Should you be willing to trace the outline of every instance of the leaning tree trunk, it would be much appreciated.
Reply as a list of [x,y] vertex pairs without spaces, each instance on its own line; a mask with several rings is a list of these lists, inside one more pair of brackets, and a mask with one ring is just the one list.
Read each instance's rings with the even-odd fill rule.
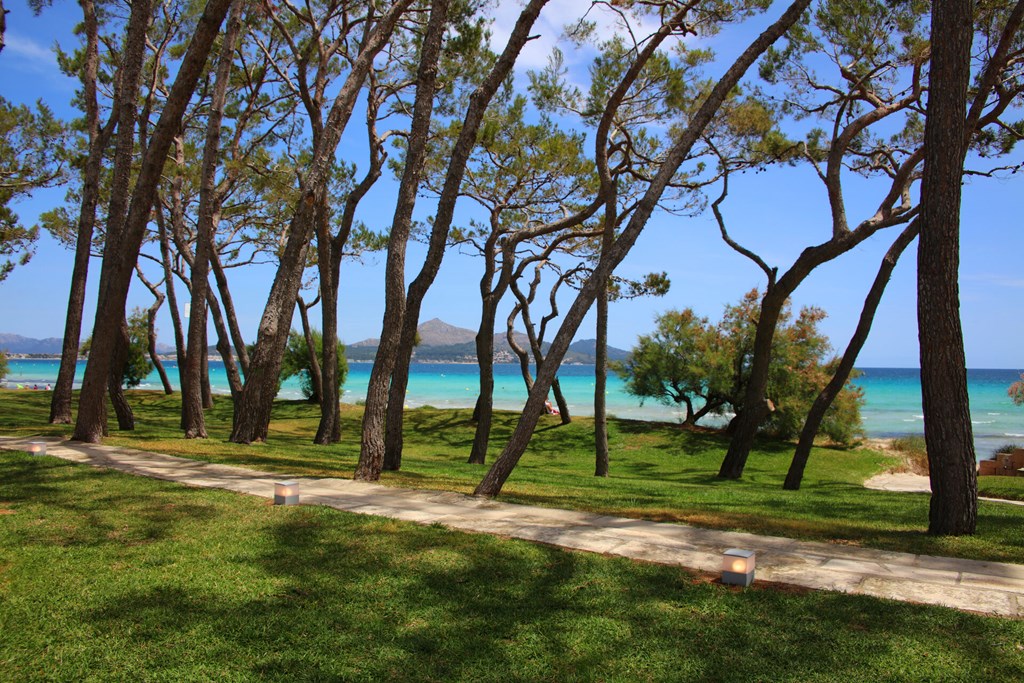
[[108,380],[108,393],[118,421],[118,428],[123,431],[133,431],[135,426],[134,415],[123,389],[123,379],[130,343],[127,322],[122,319],[122,325],[112,353],[111,369]]
[[[512,69],[520,52],[530,36],[530,30],[547,0],[530,0],[520,14],[503,51],[482,83],[471,95],[460,132],[451,152],[448,168],[430,235],[428,250],[422,269],[410,286],[407,300],[405,292],[388,294],[381,340],[370,381],[364,415],[360,461],[356,474],[357,479],[376,480],[384,463],[387,402],[391,400],[389,385],[394,384],[394,363],[389,355],[399,354],[403,358],[411,358],[420,306],[440,267],[466,165],[476,141],[476,135],[489,103]],[[407,183],[404,176],[399,203],[392,229],[394,236],[397,225],[403,243],[399,257],[404,265],[404,243],[408,238],[408,225],[416,196],[401,200],[401,193]],[[406,161],[406,171],[424,156],[426,140],[412,133]],[[420,125],[429,125],[433,105],[431,96],[422,103],[423,118],[417,117],[420,106],[414,107],[413,129]],[[426,77],[433,83],[436,75],[436,54],[433,58],[434,66],[417,78],[417,106]],[[409,180],[418,186],[420,169],[413,168]],[[432,8],[431,22],[434,18],[433,10],[448,12],[446,1],[443,8],[438,4]],[[396,278],[399,286],[404,277],[403,273]],[[428,28],[428,39],[435,33]],[[392,248],[389,243],[389,262]],[[381,373],[376,372],[380,363]],[[380,353],[386,348],[387,354]]]
[[718,478],[739,479],[742,475],[746,461],[759,428],[770,411],[765,395],[768,382],[773,341],[779,318],[790,291],[777,284],[763,296],[756,331],[750,373],[742,407],[730,425],[731,437],[729,448],[718,473]]
[[925,127],[925,158],[922,177],[918,266],[918,311],[921,363],[922,404],[932,492],[928,532],[937,535],[974,534],[977,520],[977,491],[976,468],[960,315],[958,279],[961,190],[965,152],[965,109],[970,73],[973,3],[968,0],[948,0],[932,4],[931,77]]
[[432,3],[427,33],[421,52],[417,75],[416,93],[404,169],[398,193],[389,241],[385,278],[386,301],[382,331],[368,385],[362,425],[360,454],[354,478],[358,480],[377,481],[383,468],[385,453],[385,432],[390,388],[396,357],[403,352],[400,343],[407,330],[407,315],[404,276],[406,247],[411,230],[412,217],[422,173],[422,162],[426,155],[433,110],[434,89],[442,43],[439,28],[445,24],[449,5],[448,0],[436,0]]
[[78,221],[75,254],[64,332],[60,365],[51,400],[50,424],[71,424],[72,388],[77,367],[89,262],[96,219],[103,154],[113,129],[114,118],[101,130],[97,97],[97,81],[99,62],[98,46],[99,42],[95,3],[90,0],[80,0],[83,11],[83,29],[86,39],[82,76],[83,89],[82,98],[86,108],[86,125],[89,137],[89,152],[84,166],[80,214]]
[[878,272],[865,300],[856,329],[831,380],[821,391],[810,408],[783,486],[787,490],[799,490],[806,465],[815,438],[826,413],[848,380],[860,351],[868,337],[876,311],[892,273],[902,253],[917,235],[917,223],[913,222],[896,240],[884,256]]
[[310,402],[320,405],[323,399],[322,388],[324,380],[320,363],[308,316],[308,309],[316,303],[307,304],[299,295],[296,302],[300,317],[306,348],[310,358],[310,377],[312,392]]
[[609,449],[607,427],[607,410],[606,406],[607,392],[607,343],[608,321],[608,291],[606,289],[598,294],[597,305],[594,410],[595,440],[595,476],[607,477],[609,473]]
[[207,297],[209,310],[212,316],[218,337],[216,347],[221,356],[233,401],[236,401],[242,389],[242,380],[233,356],[229,334],[219,303],[212,291],[208,289]]
[[[197,238],[190,279],[192,284],[190,315],[185,367],[181,371],[188,379],[182,382],[182,425],[185,438],[207,438],[203,407],[207,405],[205,390],[209,385],[208,368],[207,302],[209,290],[209,267],[221,200],[218,196],[216,177],[219,160],[221,130],[234,53],[234,46],[241,29],[244,3],[240,0],[234,0],[228,19],[217,65],[214,85],[210,100],[201,169],[199,206],[196,230]],[[204,373],[206,377],[205,383],[201,378]]]
[[214,251],[211,255],[210,262],[211,268],[214,274],[221,300],[223,304],[225,321],[227,325],[242,374],[247,374],[249,362],[248,351],[237,321],[237,317],[225,272],[218,253]]
[[[494,330],[496,311],[490,297],[485,296],[481,321],[475,341],[479,368],[479,393],[475,408],[476,428],[468,464],[485,464],[487,449],[493,418],[494,364]],[[489,277],[486,288],[490,288]]]
[[[110,186],[104,254],[117,251],[115,243],[123,222],[129,194],[134,133],[137,111],[134,106],[121,106],[137,99],[145,53],[145,34],[149,24],[150,0],[141,0],[132,6],[115,92],[116,101],[112,117],[118,131]],[[86,238],[91,242],[91,227],[83,232],[81,222],[76,251],[76,270],[81,273],[73,275],[71,296],[69,300],[68,319],[78,318],[78,334],[66,328],[61,368],[54,396],[58,409],[53,411],[53,419],[70,421],[70,407],[64,410],[63,403],[70,400],[72,383],[77,363],[77,346],[81,331],[81,313],[72,310],[75,306],[80,307],[75,289],[80,285],[83,302],[87,273],[88,250],[83,243]],[[108,127],[105,132],[107,139],[92,141],[83,192],[83,211],[79,218],[94,223],[104,151],[112,130]],[[87,410],[89,427],[86,440],[97,441],[107,432],[105,393],[107,368],[96,374]],[[86,29],[98,30],[96,25],[95,6],[83,6]],[[86,84],[87,107],[96,106],[94,79],[91,98]],[[93,57],[98,61],[98,55],[87,55],[86,68],[98,68],[98,62],[90,64]],[[100,296],[102,300],[106,284],[101,271]],[[75,345],[75,359],[71,362],[70,342]],[[92,203],[91,213],[86,203],[87,199]],[[81,413],[75,423],[78,436],[77,422],[81,421]],[[93,185],[90,199],[90,180]],[[94,166],[95,174],[89,177]],[[100,350],[102,355],[110,350]],[[123,310],[116,317],[123,317]],[[106,343],[112,343],[112,336]]]
[[236,406],[230,440],[236,443],[249,443],[266,440],[284,351],[310,239],[314,226],[313,208],[321,203],[319,198],[325,195],[337,148],[374,59],[388,41],[398,21],[413,0],[396,0],[366,37],[362,47],[335,99],[324,126],[324,132],[316,146],[304,184],[304,195],[296,207],[278,269],[259,327],[256,344],[247,369],[245,385]]
[[[527,448],[542,410],[546,395],[555,377],[555,370],[564,357],[574,335],[598,293],[607,286],[608,278],[631,248],[654,210],[666,187],[729,93],[754,61],[793,24],[810,4],[810,0],[795,0],[771,26],[758,36],[727,70],[706,97],[675,144],[669,149],[647,191],[639,201],[629,222],[610,250],[604,253],[593,274],[583,286],[569,310],[548,351],[548,363],[541,369],[519,420],[507,445],[475,490],[475,496],[495,497]],[[652,40],[647,46],[654,48],[658,43]]]
[[165,395],[169,395],[173,394],[173,389],[169,381],[168,376],[161,360],[157,352],[156,318],[158,311],[165,299],[161,295],[147,311],[147,347],[149,356],[152,363],[157,371],[161,381]]
[[115,249],[105,249],[101,279],[101,299],[97,308],[93,339],[93,347],[84,377],[73,439],[97,443],[102,437],[105,409],[102,397],[111,369],[111,342],[116,339],[118,326],[124,321],[125,307],[132,274],[154,203],[156,191],[166,157],[190,100],[211,47],[230,4],[230,0],[209,0],[199,19],[150,141],[139,171],[124,227]]

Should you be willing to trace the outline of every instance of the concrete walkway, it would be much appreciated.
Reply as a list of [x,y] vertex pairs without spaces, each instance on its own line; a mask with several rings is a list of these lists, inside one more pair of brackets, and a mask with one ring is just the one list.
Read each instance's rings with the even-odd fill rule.
[[[931,489],[930,481],[928,476],[908,473],[883,473],[870,478],[863,483],[866,488],[893,492],[930,493]],[[1004,504],[1024,506],[1024,501],[1020,501],[986,497],[979,496],[979,500]]]
[[[291,478],[300,483],[302,503],[324,505],[354,513],[378,515],[423,524],[439,523],[463,531],[495,534],[574,549],[678,566],[718,574],[723,550],[736,547],[757,551],[757,579],[807,587],[946,606],[968,611],[1019,618],[1024,617],[1024,565],[925,556],[690,527],[565,510],[511,504],[453,493],[402,489],[341,479],[292,478],[284,475],[127,449],[48,439],[48,454],[79,463],[172,481],[191,486],[219,488],[272,499],[275,481]],[[0,449],[21,450],[30,439],[0,438]]]

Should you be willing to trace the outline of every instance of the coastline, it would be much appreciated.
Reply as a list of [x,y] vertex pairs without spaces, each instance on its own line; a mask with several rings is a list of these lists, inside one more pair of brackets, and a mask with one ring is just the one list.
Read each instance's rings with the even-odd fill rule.
[[[923,434],[923,416],[920,404],[920,373],[916,368],[860,368],[862,374],[854,382],[863,389],[865,401],[861,410],[865,436],[872,440]],[[976,452],[979,459],[989,458],[996,449],[1009,443],[1024,444],[1024,408],[1012,404],[1006,389],[1021,376],[1017,369],[968,369],[968,382]],[[476,363],[415,362],[411,369],[406,407],[471,408],[475,402],[479,379]],[[608,379],[606,400],[608,413],[626,420],[677,422],[681,416],[680,410],[652,401],[641,402],[626,392],[623,381],[613,374]],[[594,383],[594,365],[566,365],[558,375],[571,413],[579,416],[593,415]],[[15,388],[19,385],[43,387],[56,381],[59,358],[20,355],[11,359],[5,387]],[[528,395],[519,364],[496,364],[494,404],[497,409],[520,410]],[[352,361],[341,399],[344,403],[357,404],[364,398],[373,362]],[[222,361],[210,358],[211,384],[215,393],[230,394]],[[287,400],[303,398],[297,377],[283,382],[279,397]],[[172,387],[177,391],[177,364],[175,359],[162,359]],[[160,389],[161,381],[155,370],[139,388]],[[722,427],[727,417],[701,420],[701,426]],[[86,362],[80,358],[76,372],[76,387],[82,378]]]

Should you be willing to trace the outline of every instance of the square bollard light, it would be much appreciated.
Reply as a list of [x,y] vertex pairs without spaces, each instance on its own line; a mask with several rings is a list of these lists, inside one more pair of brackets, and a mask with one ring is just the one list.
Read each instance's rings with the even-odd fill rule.
[[299,483],[294,481],[275,482],[275,486],[274,505],[294,505],[299,503]]
[[26,453],[36,456],[41,456],[46,455],[47,449],[47,443],[40,441],[32,441],[34,442],[29,442],[26,448]]
[[722,583],[729,585],[750,586],[754,579],[756,555],[754,551],[733,548],[725,551],[723,555],[722,576]]

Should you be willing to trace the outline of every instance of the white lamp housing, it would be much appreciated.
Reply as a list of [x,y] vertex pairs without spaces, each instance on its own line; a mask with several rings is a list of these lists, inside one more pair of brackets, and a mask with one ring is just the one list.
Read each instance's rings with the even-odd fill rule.
[[46,455],[47,449],[47,443],[40,441],[32,441],[34,442],[29,442],[26,448],[26,453],[36,456]]
[[299,503],[299,483],[294,481],[275,482],[275,486],[274,505],[293,505]]
[[756,557],[754,551],[733,548],[725,551],[723,555],[722,574],[722,584],[748,586],[754,581]]

